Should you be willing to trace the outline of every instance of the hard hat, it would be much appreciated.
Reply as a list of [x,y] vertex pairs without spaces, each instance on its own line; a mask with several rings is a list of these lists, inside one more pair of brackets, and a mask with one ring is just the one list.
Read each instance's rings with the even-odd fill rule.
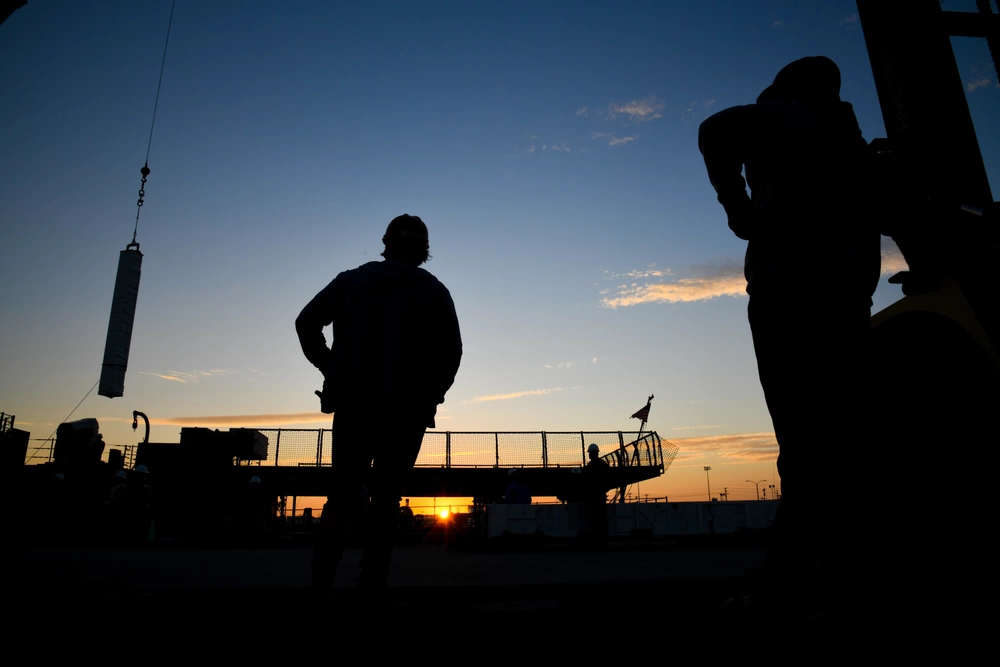
[[588,447],[588,452],[592,452],[597,453],[599,452],[599,448],[597,444],[595,443],[591,443]]
[[253,476],[252,478],[251,476],[250,483],[253,484],[257,484],[261,483],[261,479],[257,476]]
[[149,473],[147,468],[143,463],[135,467],[135,472],[145,474]]
[[517,469],[515,468],[513,468],[508,471],[508,477],[510,477],[517,473]]
[[54,476],[57,480],[62,481],[64,481],[65,477],[66,476],[62,473],[56,473]]
[[127,478],[127,474],[124,470],[120,470],[115,473],[115,477],[118,478],[123,478],[123,479]]
[[577,467],[576,467],[572,469],[572,473],[574,473],[578,474],[582,472],[581,468]]

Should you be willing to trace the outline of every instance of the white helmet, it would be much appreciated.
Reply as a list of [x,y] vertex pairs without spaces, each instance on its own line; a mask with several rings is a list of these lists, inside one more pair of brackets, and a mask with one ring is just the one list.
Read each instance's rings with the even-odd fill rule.
[[66,476],[62,473],[56,473],[54,477],[58,480],[60,481],[64,481]]
[[252,478],[251,476],[250,483],[253,484],[257,484],[261,483],[261,479],[257,476],[253,476]]
[[597,444],[595,443],[591,443],[588,447],[588,452],[599,453],[599,448]]
[[143,463],[135,467],[135,472],[143,474],[147,474],[148,473],[148,469]]
[[119,470],[115,473],[115,477],[124,479],[127,478],[127,473],[123,470]]

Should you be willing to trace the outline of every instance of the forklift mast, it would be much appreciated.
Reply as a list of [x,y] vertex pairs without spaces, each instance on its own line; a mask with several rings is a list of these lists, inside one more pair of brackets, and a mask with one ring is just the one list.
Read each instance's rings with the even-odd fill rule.
[[976,340],[1000,370],[1000,324],[995,289],[1000,223],[950,38],[954,36],[987,38],[995,61],[1000,55],[1000,13],[994,14],[989,0],[978,0],[978,13],[943,11],[938,0],[856,0],[888,139],[872,141],[885,166],[882,195],[892,203],[882,206],[882,232],[895,240],[910,269],[889,279],[902,286],[905,298],[872,318],[875,326],[902,312],[915,310],[936,311],[952,319]]
[[[953,452],[943,465],[956,465],[956,456],[982,457],[997,442],[996,416],[1000,398],[1000,300],[997,296],[998,206],[993,198],[950,38],[954,36],[987,38],[995,63],[1000,54],[1000,14],[994,14],[989,0],[977,0],[978,12],[943,12],[937,0],[856,0],[888,138],[876,141],[880,197],[877,208],[882,233],[894,238],[909,267],[889,280],[902,286],[903,298],[871,317],[873,385],[877,400],[862,418],[860,454],[871,469],[897,471],[903,479],[919,479],[937,466],[938,455]],[[963,535],[962,549],[971,550],[975,528],[964,518],[954,535]],[[927,515],[943,522],[955,513],[946,508]],[[924,529],[915,523],[912,532]]]

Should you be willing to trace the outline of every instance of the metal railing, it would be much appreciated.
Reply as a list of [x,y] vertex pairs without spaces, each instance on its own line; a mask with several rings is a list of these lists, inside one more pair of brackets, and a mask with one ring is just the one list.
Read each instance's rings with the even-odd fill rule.
[[[475,432],[427,431],[424,436],[420,452],[415,463],[417,467],[464,468],[532,468],[581,467],[586,465],[588,444],[598,444],[603,459],[612,467],[648,466],[666,470],[679,450],[673,443],[663,440],[653,431],[642,434],[631,432]],[[263,461],[241,461],[240,465],[286,466],[330,466],[333,460],[332,433],[331,429],[256,429],[268,438],[268,456]],[[382,440],[387,435],[375,435]]]

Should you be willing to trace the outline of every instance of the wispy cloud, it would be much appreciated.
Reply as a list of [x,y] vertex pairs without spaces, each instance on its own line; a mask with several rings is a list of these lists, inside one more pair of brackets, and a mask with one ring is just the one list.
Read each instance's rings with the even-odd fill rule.
[[694,426],[675,427],[670,430],[676,431],[687,430],[705,430],[719,428],[723,428],[723,425],[698,425]]
[[703,102],[703,106],[706,108],[710,107],[717,101],[714,99],[708,99]]
[[[182,383],[195,383],[201,380],[216,377],[220,377],[232,375],[232,371],[221,369],[212,369],[208,370],[194,370],[189,372],[173,371],[173,370],[162,373],[139,371],[140,374],[148,375],[171,381]],[[253,372],[263,375],[257,371]]]
[[594,140],[605,137],[606,136],[604,132],[593,132],[592,135],[592,139]]
[[544,367],[548,369],[565,368],[569,368],[573,366],[576,362],[569,361],[571,362],[562,362],[555,364],[545,364]]
[[552,150],[558,152],[571,152],[570,148],[566,142],[562,142],[559,144],[552,144],[551,147]]
[[588,108],[585,107],[578,110],[577,109],[576,115],[579,116],[587,117],[588,115]]
[[614,119],[621,115],[629,118],[630,122],[637,125],[658,118],[662,118],[662,111],[666,106],[653,95],[642,100],[635,100],[622,104],[613,103],[609,105],[607,113],[609,118]]
[[[508,400],[514,399],[526,396],[546,395],[566,390],[566,388],[559,387],[542,389],[527,390],[503,394],[489,395],[476,397],[464,402],[465,404],[472,403]],[[578,387],[573,387],[569,389],[575,389]]]
[[967,91],[972,92],[980,88],[988,87],[992,82],[992,78],[984,76],[971,81],[966,82]]
[[901,271],[905,271],[909,268],[901,252],[898,247],[892,239],[888,237],[883,237],[881,245],[881,275],[892,275]]
[[601,302],[606,307],[614,309],[648,303],[671,303],[704,301],[723,296],[740,297],[745,296],[746,283],[741,265],[734,262],[711,267],[691,270],[692,276],[669,281],[623,284],[603,296]]
[[[237,427],[241,426],[254,427],[266,427],[308,423],[329,422],[333,416],[317,412],[301,412],[299,413],[280,413],[237,415],[191,416],[157,418],[150,418],[151,425],[199,426],[206,427]],[[103,417],[98,419],[99,422],[131,422],[131,419],[115,417]]]
[[638,134],[634,136],[618,137],[612,137],[609,142],[608,146],[624,145],[634,141],[638,138]]
[[846,17],[840,21],[840,26],[851,26],[857,23],[859,19],[858,14],[856,14]]
[[645,269],[635,270],[624,273],[617,273],[608,271],[604,271],[605,279],[636,278],[663,277],[673,275],[673,271],[668,268],[661,269],[655,268],[655,264],[651,264]]
[[785,22],[782,20],[777,20],[772,23],[772,28],[775,28],[780,26]]
[[703,460],[707,457],[735,460],[740,462],[769,461],[775,460],[778,454],[778,444],[773,432],[734,434],[671,439],[672,443],[678,446],[680,451],[674,463],[687,459]]

